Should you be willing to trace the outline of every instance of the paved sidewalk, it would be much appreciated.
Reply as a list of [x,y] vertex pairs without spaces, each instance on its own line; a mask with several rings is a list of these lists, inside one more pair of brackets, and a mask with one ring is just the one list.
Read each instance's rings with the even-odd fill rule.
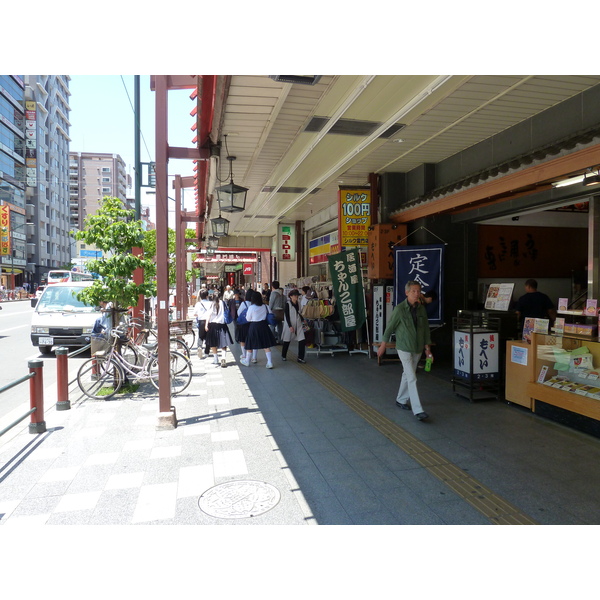
[[430,419],[422,423],[393,404],[402,368],[391,361],[381,366],[364,355],[307,356],[308,365],[298,365],[290,353],[285,364],[274,350],[274,369],[267,370],[262,352],[258,364],[243,368],[228,352],[228,367],[222,368],[193,356],[194,378],[188,390],[173,399],[179,426],[175,430],[157,431],[158,399],[153,387],[119,399],[92,401],[71,390],[72,409],[58,413],[52,406],[46,410],[47,433],[30,435],[25,424],[11,440],[0,439],[0,526],[8,527],[30,524],[300,525],[313,524],[487,524],[517,521],[545,524],[600,524],[600,499],[596,486],[600,476],[600,441],[499,401],[470,402],[455,395],[441,365],[434,367],[436,375],[419,374],[419,385]]

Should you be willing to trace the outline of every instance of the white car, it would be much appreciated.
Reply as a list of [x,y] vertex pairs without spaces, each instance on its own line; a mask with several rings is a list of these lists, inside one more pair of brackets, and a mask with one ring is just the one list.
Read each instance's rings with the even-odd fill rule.
[[33,346],[39,346],[41,354],[47,354],[55,347],[61,346],[70,347],[82,347],[90,344],[92,331],[95,323],[100,314],[99,307],[88,306],[76,298],[77,293],[94,282],[72,282],[55,284],[46,287],[38,301],[31,300],[36,303],[31,323],[31,339]]
[[39,286],[36,290],[35,294],[35,298],[39,300],[46,286]]

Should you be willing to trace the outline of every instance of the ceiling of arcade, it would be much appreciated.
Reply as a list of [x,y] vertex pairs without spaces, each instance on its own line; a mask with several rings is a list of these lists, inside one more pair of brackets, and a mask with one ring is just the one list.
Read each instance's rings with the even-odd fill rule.
[[[371,173],[408,172],[425,163],[438,163],[600,83],[600,76],[511,76],[507,75],[447,76],[321,76],[314,85],[278,81],[268,76],[233,75],[221,78],[221,100],[215,107],[215,124],[211,133],[212,143],[221,142],[221,161],[210,161],[208,192],[228,181],[229,166],[226,153],[237,156],[232,164],[234,183],[249,188],[245,212],[224,214],[230,221],[230,246],[232,236],[254,238],[275,236],[278,222],[303,221],[336,203],[338,186],[366,186]],[[212,201],[209,218],[218,217],[218,203]]]

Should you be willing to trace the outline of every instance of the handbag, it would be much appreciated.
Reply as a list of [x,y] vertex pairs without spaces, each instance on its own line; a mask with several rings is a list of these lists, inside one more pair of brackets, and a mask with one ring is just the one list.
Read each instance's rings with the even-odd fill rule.
[[310,331],[311,328],[309,324],[305,321],[303,321],[302,324],[302,328],[304,332],[306,332]]
[[277,324],[277,320],[274,314],[267,308],[267,315],[266,319],[269,325],[274,326],[278,325]]
[[248,323],[247,319],[246,318],[247,309],[248,309],[247,305],[244,301],[245,306],[242,312],[238,314],[237,319],[237,324],[239,325],[243,325]]
[[233,319],[228,305],[223,301],[224,309],[224,321],[227,325],[228,324],[232,323]]

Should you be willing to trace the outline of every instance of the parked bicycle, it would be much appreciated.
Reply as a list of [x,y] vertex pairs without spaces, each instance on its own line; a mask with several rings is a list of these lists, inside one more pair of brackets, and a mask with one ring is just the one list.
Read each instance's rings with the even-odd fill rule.
[[[132,384],[150,381],[155,388],[159,390],[157,343],[143,344],[138,347],[138,358],[142,358],[142,364],[136,364],[129,361],[127,353],[123,354],[119,351],[119,345],[128,343],[129,339],[125,330],[116,328],[111,331],[112,342],[107,354],[99,352],[82,364],[77,374],[77,382],[82,392],[90,398],[107,400],[117,394],[126,381]],[[179,394],[189,386],[192,378],[191,362],[186,356],[176,351],[170,350],[169,366],[172,395]]]
[[[155,343],[157,340],[157,330],[150,321],[136,318],[129,318],[127,325],[129,342],[123,344],[123,351],[128,357],[129,362],[136,364],[140,364],[141,358],[137,349],[140,345],[147,343]],[[182,339],[173,335],[172,330],[170,333],[170,349],[181,353],[190,358],[190,346]],[[142,317],[146,314],[142,312]]]

